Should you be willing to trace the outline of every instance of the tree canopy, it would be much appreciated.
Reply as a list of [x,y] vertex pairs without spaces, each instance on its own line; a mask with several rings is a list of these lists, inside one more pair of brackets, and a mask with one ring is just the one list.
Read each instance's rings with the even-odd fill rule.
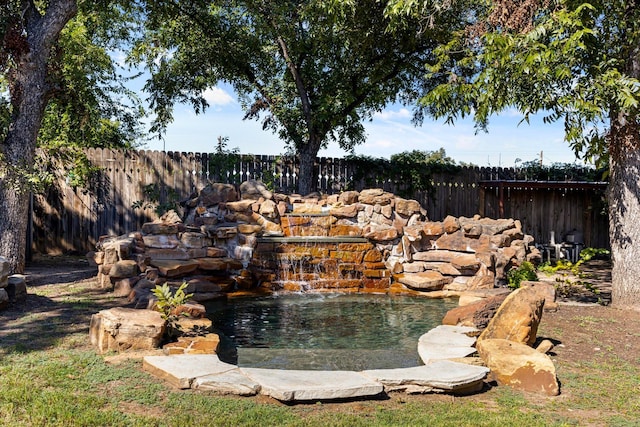
[[[128,2],[57,0],[38,2],[30,0],[11,0],[0,3],[0,209],[3,213],[0,223],[0,254],[8,259],[14,272],[21,272],[24,267],[28,198],[29,191],[39,184],[46,184],[52,172],[47,174],[48,163],[56,157],[74,161],[70,172],[57,168],[57,173],[66,173],[68,178],[79,177],[87,168],[87,163],[78,158],[76,147],[113,145],[122,146],[130,145],[137,135],[137,124],[141,111],[135,97],[123,87],[123,77],[118,75],[110,51],[131,29],[123,14],[129,13]],[[37,145],[46,150],[44,156],[36,157]]]
[[176,102],[190,103],[198,113],[208,106],[202,96],[203,91],[221,81],[229,82],[239,95],[248,119],[261,119],[263,128],[277,133],[285,144],[300,156],[299,192],[305,193],[314,189],[313,164],[319,149],[334,140],[347,151],[365,140],[363,122],[392,101],[411,103],[437,82],[433,78],[424,79],[424,64],[434,62],[433,50],[448,39],[452,30],[463,26],[458,10],[443,11],[438,26],[409,19],[391,29],[384,15],[386,3],[374,0],[332,1],[315,0],[297,1],[206,1],[180,2],[166,0],[149,4],[145,34],[134,49],[133,58],[145,62],[153,77],[146,88],[151,92],[151,105],[157,116],[155,130],[161,131],[172,118],[172,109]]
[[[427,93],[421,101],[433,115],[451,120],[468,115],[473,116],[479,128],[486,128],[490,116],[508,108],[514,108],[523,113],[525,122],[531,113],[544,112],[546,121],[564,121],[566,140],[578,155],[599,162],[610,160],[609,209],[613,266],[613,300],[615,305],[640,307],[640,287],[635,279],[640,272],[637,262],[640,234],[637,216],[640,212],[640,188],[637,177],[640,172],[640,141],[638,107],[640,96],[640,6],[636,1],[496,0],[489,2],[469,2],[469,11],[474,11],[474,22],[437,50],[438,62],[428,65],[427,78],[439,77],[447,81]],[[398,17],[405,13],[416,16],[439,13],[437,6],[448,2],[409,0],[393,0],[387,12]]]

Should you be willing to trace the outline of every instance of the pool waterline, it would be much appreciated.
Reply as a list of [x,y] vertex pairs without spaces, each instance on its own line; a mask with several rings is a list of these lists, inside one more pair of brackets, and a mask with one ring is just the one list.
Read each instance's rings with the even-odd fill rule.
[[417,343],[420,336],[439,324],[445,312],[456,306],[456,301],[451,299],[439,300],[410,296],[332,293],[287,293],[273,296],[235,299],[207,304],[207,310],[217,333],[221,336],[220,360],[244,367],[254,367],[284,369],[343,370],[385,369],[418,366],[422,364],[417,352]]

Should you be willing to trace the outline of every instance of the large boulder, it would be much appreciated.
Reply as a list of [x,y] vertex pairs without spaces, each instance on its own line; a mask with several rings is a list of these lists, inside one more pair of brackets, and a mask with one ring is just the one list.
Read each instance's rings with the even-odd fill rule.
[[257,180],[247,180],[240,185],[240,191],[242,199],[246,199],[257,200],[261,198],[268,200],[272,199],[273,193],[266,188],[265,184]]
[[206,186],[201,190],[199,196],[201,206],[209,206],[216,205],[220,203],[232,202],[237,200],[237,193],[234,186],[232,184],[214,183]]
[[478,343],[486,339],[504,339],[532,346],[534,344],[544,305],[545,297],[540,294],[537,289],[530,287],[521,287],[510,294],[504,301],[478,339]]
[[92,345],[96,347],[99,353],[104,353],[108,351],[115,351],[119,352],[131,349],[148,350],[159,348],[166,329],[166,322],[158,311],[116,307],[108,310],[103,310],[92,316],[90,324],[90,340]]
[[541,393],[551,396],[559,395],[559,385],[557,380],[555,367],[551,359],[545,354],[524,344],[502,339],[487,339],[477,342],[476,346],[480,356],[496,380],[500,385],[506,385],[516,389],[528,392]]
[[508,294],[504,294],[482,299],[474,303],[457,307],[447,312],[442,321],[443,325],[455,325],[473,327],[479,329],[485,329],[490,321],[493,317],[500,306],[506,298]]

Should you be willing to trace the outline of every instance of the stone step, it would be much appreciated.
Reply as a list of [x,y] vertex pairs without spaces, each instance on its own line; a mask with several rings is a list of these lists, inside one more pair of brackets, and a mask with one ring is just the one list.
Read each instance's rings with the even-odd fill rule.
[[476,352],[474,345],[476,341],[475,335],[480,334],[477,329],[469,327],[457,326],[441,325],[420,336],[418,343],[418,353],[425,364],[431,363],[435,361],[460,358],[468,356]]
[[323,371],[301,370],[282,370],[251,368],[240,368],[241,372],[261,385],[261,393],[282,401],[295,401],[326,400],[352,398],[378,395],[384,391],[383,385],[359,373],[351,371]]
[[487,367],[464,364],[443,360],[426,365],[416,367],[363,371],[363,374],[378,382],[382,383],[387,391],[403,390],[414,393],[437,392],[467,393],[476,392],[482,389],[484,379],[489,371]]

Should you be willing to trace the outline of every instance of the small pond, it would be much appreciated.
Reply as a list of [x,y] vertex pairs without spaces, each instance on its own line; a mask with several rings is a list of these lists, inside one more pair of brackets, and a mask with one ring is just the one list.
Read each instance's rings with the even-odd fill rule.
[[207,303],[207,309],[216,331],[221,336],[220,360],[240,366],[281,369],[352,370],[396,368],[417,366],[422,364],[417,352],[417,343],[420,336],[440,324],[445,312],[458,305],[456,300],[431,299],[418,297],[363,294],[290,293],[267,297],[243,298]]

